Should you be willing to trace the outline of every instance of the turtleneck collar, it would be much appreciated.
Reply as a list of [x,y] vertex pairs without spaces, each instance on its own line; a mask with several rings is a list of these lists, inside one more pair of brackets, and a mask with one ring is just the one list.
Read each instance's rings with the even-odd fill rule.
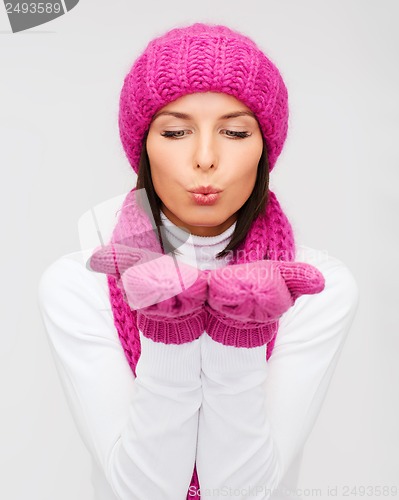
[[181,252],[181,255],[177,254],[177,258],[182,260],[201,269],[212,269],[225,266],[228,263],[229,257],[228,255],[220,259],[216,259],[216,255],[225,248],[230,240],[236,225],[236,221],[228,228],[220,234],[215,236],[202,236],[194,235],[177,226],[161,211],[161,216],[165,229],[166,235],[171,244]]

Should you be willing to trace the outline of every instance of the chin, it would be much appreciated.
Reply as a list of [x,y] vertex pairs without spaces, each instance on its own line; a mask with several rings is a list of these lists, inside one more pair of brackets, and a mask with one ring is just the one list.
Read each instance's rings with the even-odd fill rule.
[[207,216],[206,214],[202,214],[198,216],[194,216],[191,218],[185,218],[184,222],[192,226],[201,227],[215,227],[220,225],[224,223],[229,217],[217,216],[214,214],[210,214]]

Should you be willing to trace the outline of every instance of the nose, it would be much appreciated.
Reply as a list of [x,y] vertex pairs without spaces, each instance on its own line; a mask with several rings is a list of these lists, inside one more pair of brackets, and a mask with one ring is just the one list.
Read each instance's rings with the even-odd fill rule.
[[194,162],[195,168],[199,167],[204,170],[207,170],[211,168],[216,168],[218,163],[218,155],[215,140],[210,133],[202,133],[198,134],[195,146],[194,158]]

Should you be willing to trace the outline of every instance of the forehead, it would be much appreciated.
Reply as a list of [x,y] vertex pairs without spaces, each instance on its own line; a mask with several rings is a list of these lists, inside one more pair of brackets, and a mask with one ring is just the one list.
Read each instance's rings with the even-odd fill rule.
[[173,116],[184,119],[190,119],[197,115],[203,115],[205,114],[214,116],[220,119],[226,119],[240,116],[256,118],[254,114],[244,103],[232,96],[224,93],[208,92],[202,93],[194,93],[183,96],[169,103],[163,107],[154,114],[153,120],[160,116]]

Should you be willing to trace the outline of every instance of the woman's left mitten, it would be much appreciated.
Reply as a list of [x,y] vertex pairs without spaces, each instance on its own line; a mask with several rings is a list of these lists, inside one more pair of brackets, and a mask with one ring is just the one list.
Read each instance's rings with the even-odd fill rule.
[[121,243],[111,243],[96,248],[86,263],[86,267],[90,270],[95,272],[102,273],[113,276],[116,280],[116,284],[122,293],[125,301],[127,300],[121,279],[122,274],[130,267],[143,264],[145,262],[159,258],[160,254],[144,249],[132,247]]
[[196,268],[181,262],[176,263],[170,255],[160,255],[158,258],[130,267],[123,273],[121,278],[130,308],[137,310],[137,323],[144,336],[156,342],[161,342],[167,344],[180,344],[190,342],[198,338],[204,332],[206,321],[206,312],[204,306],[207,295],[207,280],[203,272]]
[[209,284],[207,304],[206,308],[208,313],[207,332],[214,340],[226,345],[241,347],[255,347],[266,344],[272,340],[276,333],[279,319],[295,302],[300,295],[318,293],[324,288],[324,277],[317,269],[307,263],[264,260],[243,264],[231,265],[211,271],[208,276]]

